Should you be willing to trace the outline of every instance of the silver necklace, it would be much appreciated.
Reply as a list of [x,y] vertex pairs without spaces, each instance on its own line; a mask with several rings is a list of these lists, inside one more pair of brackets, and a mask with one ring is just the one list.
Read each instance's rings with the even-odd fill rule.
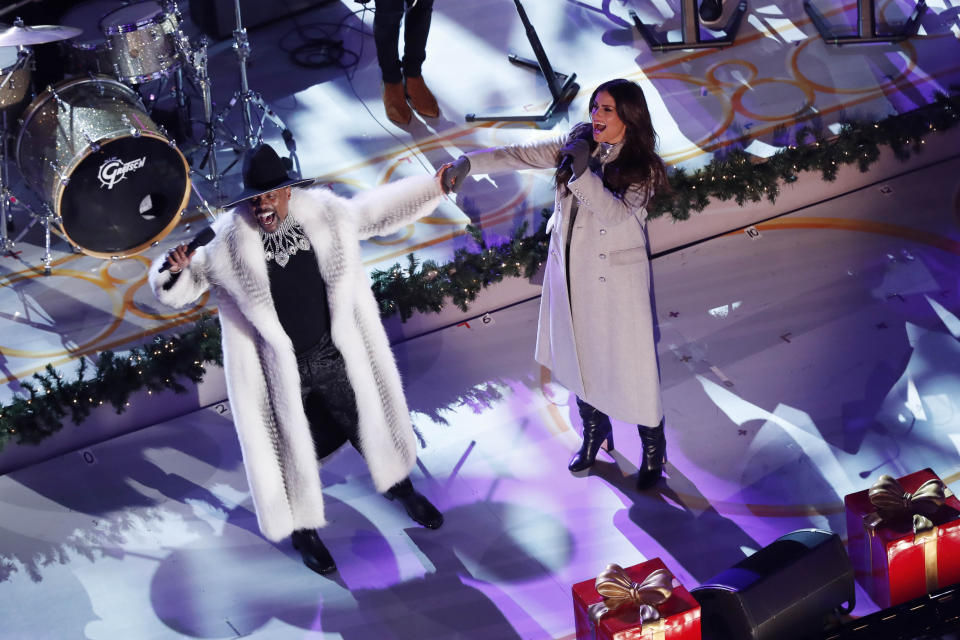
[[610,143],[600,142],[599,147],[598,157],[601,161],[605,161],[610,154],[620,143]]
[[266,261],[274,260],[282,269],[288,263],[291,256],[295,255],[300,250],[310,250],[310,245],[302,229],[293,219],[288,213],[275,232],[269,233],[259,230],[265,253]]

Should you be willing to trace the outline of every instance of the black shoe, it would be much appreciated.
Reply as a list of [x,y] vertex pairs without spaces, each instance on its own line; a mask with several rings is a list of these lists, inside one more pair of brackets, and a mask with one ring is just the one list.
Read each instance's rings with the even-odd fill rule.
[[569,462],[568,469],[572,472],[577,472],[588,468],[595,463],[596,455],[605,440],[607,444],[606,450],[610,451],[614,449],[612,430],[612,426],[607,415],[577,397],[578,408],[583,424],[583,441],[580,449]]
[[412,520],[429,529],[437,529],[443,524],[444,520],[442,513],[424,496],[414,489],[411,480],[407,478],[389,489],[384,495],[391,500],[399,500]]
[[718,25],[721,19],[723,13],[722,0],[701,0],[699,11],[699,17],[702,25],[708,27],[714,27]]
[[294,549],[300,551],[303,562],[307,567],[318,574],[325,575],[338,570],[330,553],[323,543],[314,529],[301,529],[293,532],[291,539]]
[[636,485],[638,490],[643,491],[654,487],[662,476],[662,471],[666,458],[666,447],[664,427],[664,422],[663,421],[656,427],[646,427],[642,425],[637,425],[642,444],[642,456],[639,467],[639,471]]

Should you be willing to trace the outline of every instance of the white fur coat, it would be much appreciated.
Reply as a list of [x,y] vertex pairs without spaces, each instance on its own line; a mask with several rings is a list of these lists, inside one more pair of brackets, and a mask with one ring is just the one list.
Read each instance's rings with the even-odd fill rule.
[[[169,288],[170,272],[158,273],[163,255],[150,268],[150,284],[159,301],[174,308],[189,305],[211,288],[218,304],[228,393],[260,529],[266,538],[276,541],[289,536],[294,529],[322,527],[325,523],[318,464],[300,394],[300,381],[293,345],[282,327],[273,304],[265,258],[256,222],[249,216],[234,210],[222,214],[212,225],[217,237],[195,252],[191,264]],[[376,488],[381,493],[408,475],[416,460],[416,443],[398,371],[361,258],[359,240],[396,231],[433,210],[442,195],[435,179],[424,176],[403,179],[369,190],[351,199],[340,198],[326,188],[294,189],[288,213],[301,225],[315,252],[328,295],[332,340],[344,357],[347,374],[357,398],[360,444]]]

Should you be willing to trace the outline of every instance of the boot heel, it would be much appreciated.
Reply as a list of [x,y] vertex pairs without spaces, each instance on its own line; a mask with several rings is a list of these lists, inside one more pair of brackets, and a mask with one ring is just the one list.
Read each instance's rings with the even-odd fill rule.
[[614,451],[614,444],[613,433],[612,428],[609,434],[604,442],[603,448],[608,452]]
[[612,426],[609,419],[605,414],[578,398],[577,402],[583,425],[583,439],[580,449],[569,462],[568,469],[572,472],[578,472],[586,469],[593,465],[597,454],[605,442],[607,451],[613,450],[613,437]]
[[642,445],[642,456],[638,468],[637,489],[643,491],[651,488],[657,484],[662,476],[663,467],[666,462],[666,444],[664,428],[664,424],[662,420],[657,427],[649,428],[638,424],[638,429]]

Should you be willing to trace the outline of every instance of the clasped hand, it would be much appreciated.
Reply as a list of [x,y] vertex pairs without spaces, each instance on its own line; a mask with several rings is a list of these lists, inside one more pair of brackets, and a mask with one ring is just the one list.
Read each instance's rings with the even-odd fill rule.
[[470,168],[470,162],[468,158],[462,155],[453,162],[443,164],[438,170],[436,174],[440,179],[443,192],[446,194],[459,191],[463,181],[469,174]]

